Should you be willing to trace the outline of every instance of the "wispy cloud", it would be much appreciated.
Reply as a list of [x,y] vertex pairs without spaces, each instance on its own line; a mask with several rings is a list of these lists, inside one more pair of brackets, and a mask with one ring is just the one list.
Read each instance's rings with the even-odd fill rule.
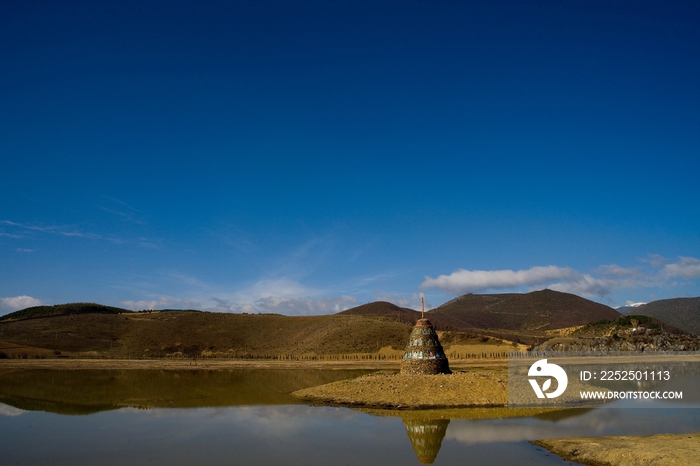
[[100,209],[116,216],[126,221],[142,225],[146,223],[141,217],[141,211],[118,199],[110,197],[104,197],[112,203],[112,205],[108,207],[104,206],[99,206]]
[[41,300],[25,295],[20,295],[20,296],[0,298],[0,307],[5,313],[12,312],[35,306],[39,306],[43,304]]
[[17,248],[16,251],[18,252],[22,252],[29,253],[37,251],[33,249],[21,248]]
[[0,220],[0,224],[2,224],[28,231],[47,233],[67,237],[75,237],[95,239],[99,239],[103,238],[102,236],[94,233],[84,232],[69,226],[41,226],[25,224],[4,220]]
[[15,238],[21,238],[32,237],[36,234],[46,234],[60,236],[70,238],[83,238],[93,240],[100,240],[107,241],[114,244],[133,244],[144,248],[159,249],[164,248],[161,241],[143,237],[139,237],[135,239],[126,239],[113,235],[104,235],[83,231],[73,226],[65,225],[56,225],[44,226],[20,223],[6,220],[0,220],[0,225],[5,225],[15,229],[25,231],[24,235],[13,234],[0,232],[0,236]]

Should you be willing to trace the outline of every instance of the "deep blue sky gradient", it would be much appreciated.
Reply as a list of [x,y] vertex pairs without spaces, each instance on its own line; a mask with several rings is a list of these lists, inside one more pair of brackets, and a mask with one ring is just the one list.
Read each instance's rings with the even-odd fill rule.
[[[463,292],[526,291],[552,285],[612,305],[700,293],[700,57],[700,5],[696,2],[581,2],[577,1],[367,2],[1,1],[0,5],[0,292],[6,313],[18,306],[10,299],[24,295],[45,303],[92,301],[135,308],[194,307],[205,309],[319,313],[381,298],[414,307],[422,291],[433,307]],[[546,265],[576,271],[579,278],[486,288],[468,284],[456,290],[421,284],[427,279],[459,271],[526,271]],[[610,282],[610,264],[624,268]],[[585,276],[602,282],[582,289]],[[683,272],[672,273],[673,264],[684,264]]]

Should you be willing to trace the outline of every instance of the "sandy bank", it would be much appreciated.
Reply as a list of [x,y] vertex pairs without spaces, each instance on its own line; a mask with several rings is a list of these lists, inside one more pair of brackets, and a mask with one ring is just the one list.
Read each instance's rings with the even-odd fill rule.
[[292,395],[306,401],[323,404],[379,408],[412,409],[479,407],[505,406],[507,402],[507,374],[505,368],[495,368],[488,370],[457,372],[450,375],[432,375],[410,376],[395,374],[379,373],[296,391]]
[[552,452],[566,459],[592,466],[636,466],[659,465],[691,466],[700,464],[700,433],[692,434],[659,434],[647,437],[634,437],[628,436],[555,439],[544,439],[531,442],[546,448]]
[[[66,370],[111,369],[174,370],[216,370],[239,369],[326,369],[330,370],[339,369],[357,369],[400,370],[400,361],[364,360],[324,361],[260,360],[220,359],[198,359],[195,364],[191,359],[0,359],[0,370],[7,369],[18,370]],[[472,368],[476,367],[505,368],[507,364],[507,360],[481,360],[475,359],[454,364],[452,368]]]
[[340,369],[361,369],[398,370],[400,363],[392,361],[298,361],[218,359],[199,359],[195,362],[185,359],[0,359],[0,369],[25,370],[116,370],[217,370],[240,369],[325,369],[329,370]]

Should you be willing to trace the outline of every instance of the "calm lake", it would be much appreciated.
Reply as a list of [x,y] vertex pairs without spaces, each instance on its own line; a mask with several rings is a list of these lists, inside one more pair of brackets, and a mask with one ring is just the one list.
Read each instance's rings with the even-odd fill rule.
[[570,464],[527,441],[547,437],[622,435],[649,435],[657,433],[700,432],[700,403],[684,403],[682,408],[616,409],[608,406],[592,409],[571,409],[510,418],[507,409],[486,409],[388,413],[304,405],[289,395],[293,390],[358,376],[371,371],[310,370],[132,371],[17,371],[0,373],[0,465],[68,464],[219,465],[243,464],[278,465],[408,465],[412,464],[461,465],[555,465]]

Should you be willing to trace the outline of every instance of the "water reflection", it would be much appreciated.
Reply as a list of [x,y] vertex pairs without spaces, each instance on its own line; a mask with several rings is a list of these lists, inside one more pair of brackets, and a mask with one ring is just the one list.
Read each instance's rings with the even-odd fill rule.
[[442,441],[445,436],[450,421],[443,419],[427,419],[423,420],[415,419],[402,419],[413,448],[420,463],[427,465],[432,464],[435,460],[441,447]]
[[152,408],[185,408],[227,406],[299,404],[299,400],[289,395],[293,391],[313,386],[360,376],[372,371],[362,370],[241,370],[207,371],[103,370],[51,371],[15,371],[0,373],[0,402],[26,411],[42,411],[74,415],[87,414],[127,407]]
[[[273,371],[266,370],[184,373],[127,371],[97,374],[66,372],[0,374],[0,398],[18,401],[17,405],[0,404],[0,464],[74,465],[79,464],[104,466],[119,464],[185,466],[203,463],[214,466],[236,464],[293,465],[354,465],[379,464],[391,466],[417,464],[456,465],[472,464],[482,466],[509,464],[532,466],[571,464],[527,442],[538,438],[697,432],[700,428],[700,409],[588,409],[546,410],[538,408],[488,408],[419,411],[359,410],[301,405],[287,393],[300,387],[359,374],[355,372],[319,371]],[[83,412],[103,405],[111,408],[85,416],[55,415],[62,410],[74,415],[75,405]],[[31,410],[35,403],[52,404],[50,412]]]

